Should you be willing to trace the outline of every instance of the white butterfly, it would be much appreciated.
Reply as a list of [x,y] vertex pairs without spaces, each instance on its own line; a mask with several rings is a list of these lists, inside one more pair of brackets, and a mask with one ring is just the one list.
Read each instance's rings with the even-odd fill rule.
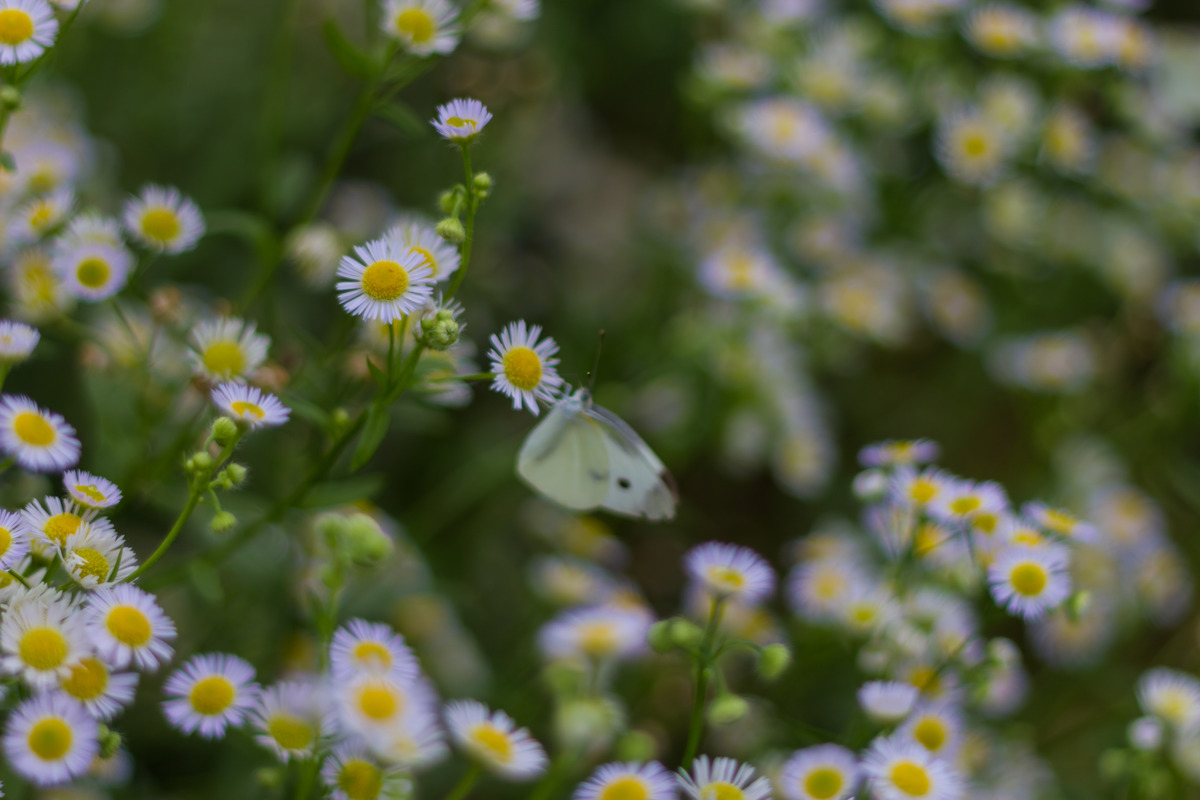
[[634,430],[609,410],[593,405],[588,389],[579,389],[572,394],[565,395],[554,404],[545,420],[531,431],[518,454],[517,472],[531,487],[562,506],[581,511],[599,507],[623,515],[658,520],[673,519],[677,497],[672,478],[656,455]]

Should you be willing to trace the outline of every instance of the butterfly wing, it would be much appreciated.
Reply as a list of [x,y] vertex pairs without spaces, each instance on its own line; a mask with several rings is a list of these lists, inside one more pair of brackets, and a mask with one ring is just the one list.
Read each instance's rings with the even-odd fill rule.
[[574,510],[592,509],[603,503],[609,488],[610,474],[609,454],[602,428],[596,421],[578,412],[578,406],[560,402],[551,410],[546,419],[531,431],[518,453],[517,474],[539,493],[561,505]]
[[632,428],[610,411],[594,405],[585,408],[581,415],[596,422],[603,430],[603,442],[608,454],[609,476],[605,495],[601,506],[615,513],[654,520],[670,519],[674,517],[677,496],[671,476],[657,456]]

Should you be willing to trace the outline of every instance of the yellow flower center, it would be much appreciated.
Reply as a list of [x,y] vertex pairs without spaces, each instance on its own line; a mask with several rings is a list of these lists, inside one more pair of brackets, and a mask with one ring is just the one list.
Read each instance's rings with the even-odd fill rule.
[[893,784],[904,793],[914,797],[923,797],[930,791],[931,783],[927,771],[919,764],[909,761],[900,761],[892,767],[890,777]]
[[541,359],[530,347],[518,346],[510,349],[504,356],[502,362],[503,372],[510,383],[519,390],[531,390],[537,387],[541,382],[543,371]]
[[63,757],[71,747],[73,736],[70,726],[60,718],[50,717],[38,721],[31,728],[28,735],[28,743],[30,751],[44,761],[54,761]]
[[624,776],[610,783],[599,796],[598,800],[648,800],[649,796],[643,781],[631,776]]
[[827,800],[837,795],[843,785],[843,779],[840,771],[827,767],[820,767],[809,773],[804,783],[804,789],[809,795],[817,800]]
[[100,581],[107,579],[111,568],[107,558],[100,552],[92,548],[77,548],[72,554],[82,559],[83,563],[77,566],[82,577],[93,577]]
[[474,727],[472,737],[490,755],[500,762],[506,763],[513,758],[513,747],[509,737],[506,733],[490,723],[482,723]]
[[127,646],[135,648],[145,645],[150,639],[152,635],[152,627],[149,620],[142,611],[132,606],[124,605],[113,607],[109,612],[106,619],[106,627],[109,633],[118,641]]
[[76,278],[82,286],[91,289],[98,289],[103,287],[110,281],[111,269],[103,259],[93,257],[86,259],[79,263],[76,269]]
[[955,499],[950,505],[950,508],[955,514],[965,516],[978,509],[981,505],[981,501],[979,497],[975,496],[964,496]]
[[436,23],[432,16],[422,8],[409,8],[400,12],[395,19],[395,26],[398,33],[408,38],[414,43],[419,44],[427,42],[434,36]]
[[730,567],[722,566],[713,566],[708,568],[707,573],[707,577],[710,582],[717,585],[725,590],[734,591],[741,589],[746,585],[745,576],[740,572]]
[[161,243],[169,243],[179,236],[181,228],[180,220],[174,211],[164,206],[147,210],[142,216],[141,225],[142,232],[146,237]]
[[29,630],[20,640],[19,653],[22,661],[37,670],[51,670],[60,666],[67,657],[68,649],[68,642],[58,630],[48,627],[36,627]]
[[12,541],[12,536],[10,531],[6,528],[0,527],[0,556],[2,556],[9,551]]
[[468,128],[473,132],[479,123],[475,120],[454,116],[446,119],[446,124],[456,128]]
[[1076,518],[1066,512],[1054,509],[1047,509],[1042,520],[1044,527],[1063,535],[1070,535],[1078,522]]
[[311,723],[299,717],[285,713],[276,713],[269,721],[267,725],[267,733],[285,750],[301,750],[307,748],[313,741],[315,732]]
[[979,157],[985,155],[989,147],[989,143],[986,137],[976,133],[967,135],[963,141],[963,150],[968,156],[975,157]]
[[945,744],[948,737],[945,727],[941,721],[933,718],[924,718],[913,729],[913,737],[928,750],[932,752],[938,752]]
[[360,663],[370,666],[377,666],[388,670],[392,665],[392,654],[382,643],[371,641],[362,641],[357,644],[353,651],[353,658]]
[[383,774],[377,767],[363,760],[350,760],[343,764],[337,780],[338,787],[351,800],[374,800],[381,794],[383,786]]
[[66,539],[71,535],[77,532],[83,521],[81,517],[71,512],[64,512],[48,518],[42,529],[47,538],[60,545],[65,544]]
[[977,530],[985,534],[990,535],[994,533],[999,522],[999,518],[997,514],[991,513],[982,513],[973,516],[971,520],[973,527]]
[[256,404],[245,401],[234,401],[231,405],[232,410],[241,417],[252,416],[258,419],[262,419],[265,415],[264,410]]
[[745,800],[745,793],[738,787],[733,784],[726,782],[716,782],[708,784],[701,789],[700,796],[701,800]]
[[917,477],[910,486],[909,492],[910,498],[917,503],[926,503],[933,499],[936,495],[938,491],[938,485],[927,478]]
[[424,248],[417,246],[410,246],[409,250],[409,254],[414,254],[419,255],[422,259],[422,266],[427,266],[431,268],[434,278],[438,273],[438,264],[432,252]]
[[0,42],[9,46],[16,46],[30,39],[34,32],[33,20],[27,12],[17,8],[9,8],[0,11]]
[[216,375],[230,376],[241,374],[245,367],[246,361],[245,354],[240,344],[236,341],[220,340],[209,344],[202,356],[202,360],[207,371]]
[[408,288],[410,283],[408,274],[397,262],[389,260],[381,260],[373,263],[366,268],[361,279],[361,285],[365,293],[374,300],[389,301],[394,300],[402,296]]
[[596,622],[582,625],[578,632],[579,646],[582,651],[592,656],[602,656],[610,654],[616,649],[617,643],[616,633],[613,624],[606,622]]
[[107,501],[107,496],[99,490],[97,486],[93,484],[83,485],[85,484],[76,484],[73,488],[76,492],[84,496],[93,503],[98,505]]
[[21,441],[25,444],[37,447],[46,447],[55,442],[57,435],[55,428],[39,413],[27,411],[18,414],[13,421],[13,431]]
[[102,661],[90,655],[73,667],[69,676],[62,682],[62,687],[66,693],[79,700],[85,702],[92,700],[103,695],[108,685],[109,677],[108,670]]
[[1013,568],[1009,578],[1014,589],[1019,593],[1025,596],[1036,596],[1042,593],[1047,583],[1047,573],[1040,565],[1033,563],[1022,563]]
[[908,679],[909,684],[921,691],[932,694],[936,694],[940,685],[938,673],[936,670],[930,667],[918,667],[911,672]]
[[374,720],[386,720],[395,716],[399,711],[402,703],[396,692],[387,687],[381,686],[369,686],[360,692],[359,699],[359,707],[363,714]]
[[236,691],[231,681],[223,675],[212,675],[195,683],[189,695],[190,704],[197,713],[207,715],[217,715],[222,713],[232,704],[236,696]]

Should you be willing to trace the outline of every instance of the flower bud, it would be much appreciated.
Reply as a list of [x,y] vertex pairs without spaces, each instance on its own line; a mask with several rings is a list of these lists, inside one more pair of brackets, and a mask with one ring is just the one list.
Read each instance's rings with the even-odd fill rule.
[[776,643],[765,646],[759,655],[758,669],[761,676],[767,680],[775,680],[790,666],[792,655],[790,649],[782,643]]
[[681,617],[675,617],[668,621],[670,639],[675,645],[686,649],[694,650],[700,646],[704,637],[702,629],[694,623]]
[[446,190],[439,197],[439,206],[443,213],[450,215],[454,214],[458,203],[458,193],[453,190]]
[[245,480],[247,475],[247,471],[246,467],[240,464],[230,463],[223,471],[229,482],[234,486],[240,486]]
[[717,697],[710,706],[708,710],[708,718],[711,724],[719,726],[732,723],[744,717],[749,710],[749,705],[745,699],[739,696],[731,694],[726,694]]
[[236,526],[237,522],[236,516],[230,512],[226,511],[219,511],[213,518],[210,524],[211,529],[216,533],[223,533],[227,532]]
[[493,178],[486,172],[479,172],[474,175],[473,182],[475,188],[479,191],[486,192],[492,188],[493,184]]
[[12,86],[4,86],[0,91],[0,106],[11,112],[20,108],[22,104],[22,96],[19,90]]
[[628,761],[645,762],[654,759],[657,754],[657,746],[653,737],[644,731],[630,730],[623,734],[616,743],[616,758],[620,761]]
[[394,543],[373,518],[366,514],[358,513],[348,517],[342,538],[343,552],[350,561],[360,566],[374,566],[380,563],[394,552]]
[[213,421],[211,428],[211,436],[218,446],[224,447],[238,435],[238,426],[235,421],[227,417],[220,417]]
[[1067,600],[1065,604],[1065,608],[1069,618],[1074,622],[1079,622],[1083,616],[1087,613],[1091,606],[1092,596],[1090,591],[1086,590],[1080,590],[1071,595]]
[[109,759],[116,755],[120,748],[122,743],[122,738],[119,733],[101,724],[98,731],[99,755],[100,759]]
[[466,235],[465,229],[461,222],[456,218],[452,217],[447,217],[439,222],[436,227],[436,234],[446,241],[453,244],[459,244],[465,241]]
[[655,651],[661,653],[665,653],[674,649],[675,645],[670,632],[671,620],[663,620],[653,623],[650,627],[647,636],[647,641],[650,647]]
[[206,451],[196,451],[190,458],[188,462],[188,470],[197,472],[210,469],[213,464],[213,459]]
[[445,310],[439,310],[434,316],[421,322],[421,332],[422,342],[429,348],[434,350],[443,351],[454,345],[459,340],[460,327],[452,312]]
[[286,775],[284,770],[279,767],[272,766],[256,769],[253,774],[255,783],[264,789],[271,790],[280,789],[285,785]]

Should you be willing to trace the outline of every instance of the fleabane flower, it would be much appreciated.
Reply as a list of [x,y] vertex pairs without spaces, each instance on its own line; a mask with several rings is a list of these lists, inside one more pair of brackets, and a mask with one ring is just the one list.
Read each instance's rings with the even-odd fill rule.
[[915,741],[936,757],[952,762],[961,743],[964,722],[951,704],[937,704],[920,707],[910,715],[896,735]]
[[86,242],[70,248],[58,248],[53,264],[64,285],[72,295],[82,300],[93,301],[104,300],[118,293],[126,284],[134,264],[133,255],[122,246],[99,242]]
[[1070,595],[1071,583],[1068,571],[1070,556],[1066,548],[1059,545],[1048,544],[1041,546],[1015,545],[999,551],[988,569],[988,581],[993,598],[1010,612],[1028,620],[1037,619],[1063,602]]
[[674,800],[676,796],[675,782],[671,774],[658,762],[652,761],[640,764],[636,762],[605,764],[597,768],[590,778],[578,787],[571,800]]
[[779,781],[783,796],[789,800],[842,800],[853,793],[859,778],[859,770],[856,757],[851,751],[837,745],[827,744],[798,750],[784,763]]
[[424,307],[432,294],[433,272],[421,254],[409,250],[393,232],[388,235],[354,248],[354,256],[344,256],[336,272],[341,279],[336,286],[340,302],[347,312],[368,321],[375,320],[385,323],[392,323]]
[[945,489],[929,506],[929,513],[941,520],[948,523],[970,524],[977,516],[985,516],[994,521],[1007,509],[1008,503],[1003,487],[993,482],[975,482],[963,479],[949,480]]
[[424,56],[436,53],[444,54],[452,52],[459,42],[460,33],[454,25],[458,12],[445,0],[389,0],[382,16],[382,28],[385,34],[401,43],[407,51],[416,55]]
[[421,257],[424,265],[430,268],[433,280],[438,283],[444,281],[460,267],[460,256],[457,249],[440,237],[432,226],[419,221],[411,220],[406,223],[399,225],[389,233],[407,250],[407,254],[415,254]]
[[266,359],[271,341],[267,336],[257,333],[255,323],[231,317],[201,322],[194,329],[190,338],[192,348],[191,361],[199,373],[213,380],[237,380],[254,372]]
[[80,704],[97,720],[107,720],[117,715],[119,711],[133,700],[138,677],[131,673],[114,673],[109,665],[96,655],[88,654],[78,661],[59,685],[61,691]]
[[229,382],[218,385],[212,392],[212,401],[224,414],[243,426],[253,429],[280,426],[288,421],[290,410],[279,401],[275,396],[245,384]]
[[59,692],[45,692],[24,701],[14,711],[8,721],[3,742],[4,750],[9,762],[18,773],[35,784],[44,786],[63,783],[83,774],[99,751],[97,722],[79,703]]
[[720,542],[708,542],[695,547],[685,555],[684,564],[688,575],[708,594],[722,598],[732,598],[749,605],[757,604],[768,598],[775,588],[775,574],[766,561],[756,553],[748,548]]
[[1003,133],[996,123],[981,113],[972,110],[947,115],[939,124],[935,150],[935,154],[947,173],[958,181],[973,185],[987,185],[1000,175],[1007,163],[1008,147]]
[[402,683],[412,682],[421,673],[415,656],[402,637],[386,625],[355,618],[334,633],[330,647],[330,661],[331,671],[340,681],[365,674],[388,676]]
[[1029,51],[1038,42],[1038,20],[1031,12],[1020,6],[1006,2],[991,2],[983,5],[968,14],[963,29],[964,36],[976,49],[985,54],[997,58],[1015,58]]
[[93,509],[109,508],[119,503],[122,498],[122,494],[118,487],[110,481],[106,479],[81,470],[70,470],[63,474],[64,487],[75,502],[82,506]]
[[628,658],[644,650],[651,619],[642,611],[611,605],[565,611],[545,625],[539,635],[539,644],[544,654],[553,659],[588,659],[600,661]]
[[123,222],[131,237],[148,249],[175,255],[193,249],[205,231],[205,223],[197,205],[174,188],[147,184],[140,194],[126,203],[123,213]]
[[893,501],[905,507],[920,508],[926,507],[938,501],[949,488],[951,479],[947,474],[933,467],[929,467],[919,472],[911,466],[903,465],[897,469],[890,482],[889,492]]
[[517,728],[513,720],[502,711],[490,712],[484,704],[471,700],[450,702],[446,708],[446,722],[452,739],[470,756],[491,771],[507,779],[519,781],[532,779],[544,771],[547,759],[543,747],[523,728]]
[[158,605],[153,596],[134,586],[124,583],[98,590],[89,595],[86,615],[88,636],[97,653],[117,668],[133,664],[139,669],[151,672],[170,659],[173,649],[168,642],[176,637],[175,626]]
[[27,527],[19,515],[11,511],[0,510],[0,572],[14,568],[30,552],[30,535]]
[[1067,540],[1094,543],[1100,539],[1098,528],[1081,520],[1071,513],[1063,509],[1051,507],[1039,502],[1029,502],[1022,507],[1022,515],[1038,526],[1042,530]]
[[285,762],[293,758],[306,758],[312,755],[323,733],[328,733],[331,721],[327,697],[323,688],[312,682],[281,682],[261,692],[254,710],[255,726],[258,732],[256,739]]
[[386,674],[363,673],[338,682],[334,699],[334,705],[341,729],[358,735],[371,742],[384,732],[398,727],[414,716],[432,712],[436,704],[436,697],[432,689],[423,681],[400,681]]
[[110,526],[106,520],[97,520],[97,512],[92,509],[82,509],[72,501],[64,501],[57,497],[45,497],[41,501],[33,500],[20,511],[22,520],[33,539],[34,553],[43,553],[47,548],[54,550],[62,547],[70,536],[78,532],[83,525],[95,522],[102,528]]
[[46,595],[9,608],[0,625],[0,650],[4,651],[0,663],[7,674],[19,676],[34,687],[47,688],[56,684],[68,675],[71,669],[88,651],[85,631],[77,609],[66,597]]
[[460,98],[438,107],[437,117],[432,123],[438,133],[455,144],[464,145],[473,142],[492,118],[491,114],[481,102],[473,99]]
[[1200,732],[1200,680],[1193,676],[1166,668],[1156,667],[1143,674],[1137,685],[1137,695],[1139,704],[1143,710],[1166,723],[1178,734],[1185,735]]
[[555,392],[564,382],[556,372],[558,344],[550,338],[541,339],[541,327],[536,325],[529,326],[523,321],[508,324],[497,337],[494,333],[490,338],[492,347],[487,354],[492,372],[496,374],[491,388],[512,398],[514,409],[528,408],[536,416],[539,412],[538,400],[548,403],[553,401]]
[[62,187],[50,193],[36,197],[8,213],[9,218],[7,234],[14,243],[31,243],[46,236],[66,219],[75,201],[74,192],[68,187]]
[[710,762],[708,756],[701,755],[693,762],[690,774],[681,768],[676,778],[679,787],[694,800],[710,800],[715,797],[724,800],[768,800],[771,795],[771,785],[766,777],[755,778],[756,770],[748,764],[742,764],[731,758],[717,758]]
[[863,762],[864,771],[869,779],[873,797],[883,800],[957,800],[962,797],[963,781],[957,772],[945,762],[935,757],[919,744],[892,737],[881,737],[872,744]]
[[122,538],[108,526],[95,526],[85,523],[75,533],[68,537],[61,548],[62,561],[68,572],[79,586],[88,590],[123,580],[133,573],[137,566],[136,556],[130,548],[125,547]]
[[885,725],[893,725],[902,721],[910,714],[920,695],[920,689],[910,684],[897,681],[871,681],[864,684],[857,692],[858,701],[863,710],[876,722]]
[[888,440],[865,446],[859,453],[859,463],[865,467],[886,467],[927,463],[937,460],[940,454],[940,446],[934,441],[923,439],[915,440]]
[[186,733],[198,732],[202,737],[214,739],[223,737],[228,726],[239,726],[256,701],[258,687],[253,682],[255,671],[247,662],[233,655],[217,653],[200,655],[192,658],[168,678],[164,686],[164,693],[169,699],[163,703],[164,714],[173,726]]
[[387,766],[370,754],[360,743],[351,741],[340,744],[326,760],[321,771],[322,780],[329,789],[332,800],[399,800],[412,797],[412,782],[400,769]]
[[36,58],[54,43],[59,27],[50,5],[44,0],[0,0],[0,65],[9,65],[27,62]]
[[0,364],[13,364],[26,360],[32,353],[40,339],[40,334],[38,330],[24,323],[7,320],[2,320],[0,324]]
[[80,453],[80,444],[75,434],[75,430],[61,415],[41,409],[30,398],[20,395],[0,396],[0,447],[20,465],[27,470],[39,472],[60,472],[78,461]]

